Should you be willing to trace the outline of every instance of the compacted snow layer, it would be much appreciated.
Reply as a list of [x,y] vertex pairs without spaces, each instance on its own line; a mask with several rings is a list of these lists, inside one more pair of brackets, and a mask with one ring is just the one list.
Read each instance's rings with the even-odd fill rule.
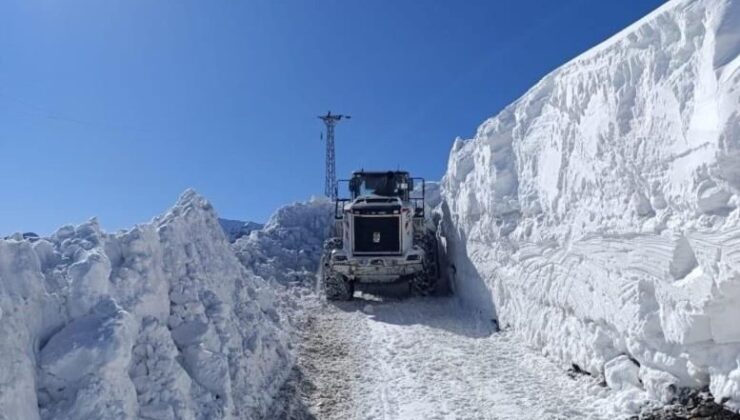
[[274,416],[278,419],[320,419],[324,420],[375,419],[399,420],[460,419],[567,419],[609,418],[625,413],[614,410],[617,405],[613,394],[589,376],[570,377],[544,357],[533,352],[512,332],[496,332],[492,319],[484,319],[460,306],[455,298],[427,298],[385,302],[359,299],[352,302],[317,307],[303,331],[306,340],[300,346],[296,365]]
[[529,343],[566,366],[574,364],[595,375],[603,375],[614,389],[634,389],[634,397],[670,401],[678,387],[709,385],[717,400],[728,398],[727,406],[740,410],[740,156],[740,2],[735,0],[673,0],[601,45],[552,72],[517,101],[481,125],[474,139],[455,141],[442,187],[446,245],[457,292],[461,299],[510,327]]
[[254,231],[249,235],[238,239],[232,246],[242,264],[267,280],[273,280],[284,285],[295,283],[306,285],[314,285],[324,242],[334,225],[334,204],[328,199],[321,197],[315,197],[306,202],[298,202],[282,207],[275,212],[263,229]]
[[262,229],[265,225],[253,222],[246,222],[238,220],[219,218],[219,222],[229,242],[234,242],[240,238],[248,235],[253,231]]
[[102,233],[95,219],[76,227],[66,225],[50,237],[31,241],[19,239],[0,240],[0,402],[0,419],[175,419],[258,418],[263,416],[292,365],[286,329],[274,305],[276,298],[267,283],[244,268],[230,248],[211,205],[192,191],[186,192],[169,212],[147,224],[115,234]]
[[232,250],[244,267],[266,280],[275,292],[274,305],[281,316],[289,341],[293,343],[301,339],[299,333],[304,327],[309,314],[316,307],[311,303],[316,300],[317,284],[316,275],[324,242],[332,229],[334,218],[334,206],[328,199],[321,197],[314,197],[307,201],[289,204],[278,209],[263,228],[238,239],[232,246]]

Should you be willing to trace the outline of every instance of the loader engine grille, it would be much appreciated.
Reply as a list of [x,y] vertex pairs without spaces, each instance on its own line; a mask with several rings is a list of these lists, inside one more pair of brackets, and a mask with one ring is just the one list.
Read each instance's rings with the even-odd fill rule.
[[398,215],[378,216],[365,216],[356,214],[354,217],[354,252],[360,254],[372,255],[373,254],[401,254],[400,224],[400,219]]

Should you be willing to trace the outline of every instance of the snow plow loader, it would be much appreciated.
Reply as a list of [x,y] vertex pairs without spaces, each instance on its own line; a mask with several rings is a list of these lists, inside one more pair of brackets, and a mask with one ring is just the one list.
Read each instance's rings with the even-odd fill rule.
[[351,179],[338,181],[337,185],[348,183],[349,198],[336,198],[334,235],[325,242],[321,265],[321,281],[327,300],[351,300],[356,288],[374,288],[406,283],[412,295],[428,295],[435,290],[439,273],[437,241],[435,232],[425,213],[425,181],[421,178],[412,178],[406,171],[372,172],[358,171],[353,173]]

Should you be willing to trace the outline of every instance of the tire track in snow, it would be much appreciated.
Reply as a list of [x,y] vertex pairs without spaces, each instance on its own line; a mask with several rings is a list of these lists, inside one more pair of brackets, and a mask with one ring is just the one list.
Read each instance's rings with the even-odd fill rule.
[[297,367],[303,375],[299,389],[306,389],[305,383],[312,384],[314,392],[295,393],[292,397],[306,407],[307,416],[278,416],[287,419],[323,419],[391,420],[400,419],[533,419],[605,418],[612,417],[608,391],[589,378],[570,379],[563,370],[526,347],[511,332],[493,333],[490,323],[462,310],[453,298],[432,298],[385,302],[358,300],[353,302],[323,305],[316,308],[313,323],[306,331]]

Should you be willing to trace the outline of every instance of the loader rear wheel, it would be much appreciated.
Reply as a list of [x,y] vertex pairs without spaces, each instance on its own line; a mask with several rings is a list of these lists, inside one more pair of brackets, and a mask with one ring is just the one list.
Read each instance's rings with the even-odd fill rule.
[[426,296],[435,292],[439,275],[438,264],[438,255],[436,235],[432,232],[427,232],[417,237],[416,242],[419,246],[423,248],[425,252],[423,265],[423,269],[417,273],[409,276],[409,284],[411,295],[417,295]]
[[430,275],[431,273],[425,268],[425,269],[413,275],[409,276],[409,289],[411,294],[417,296],[428,296],[434,292],[436,285],[436,279]]

